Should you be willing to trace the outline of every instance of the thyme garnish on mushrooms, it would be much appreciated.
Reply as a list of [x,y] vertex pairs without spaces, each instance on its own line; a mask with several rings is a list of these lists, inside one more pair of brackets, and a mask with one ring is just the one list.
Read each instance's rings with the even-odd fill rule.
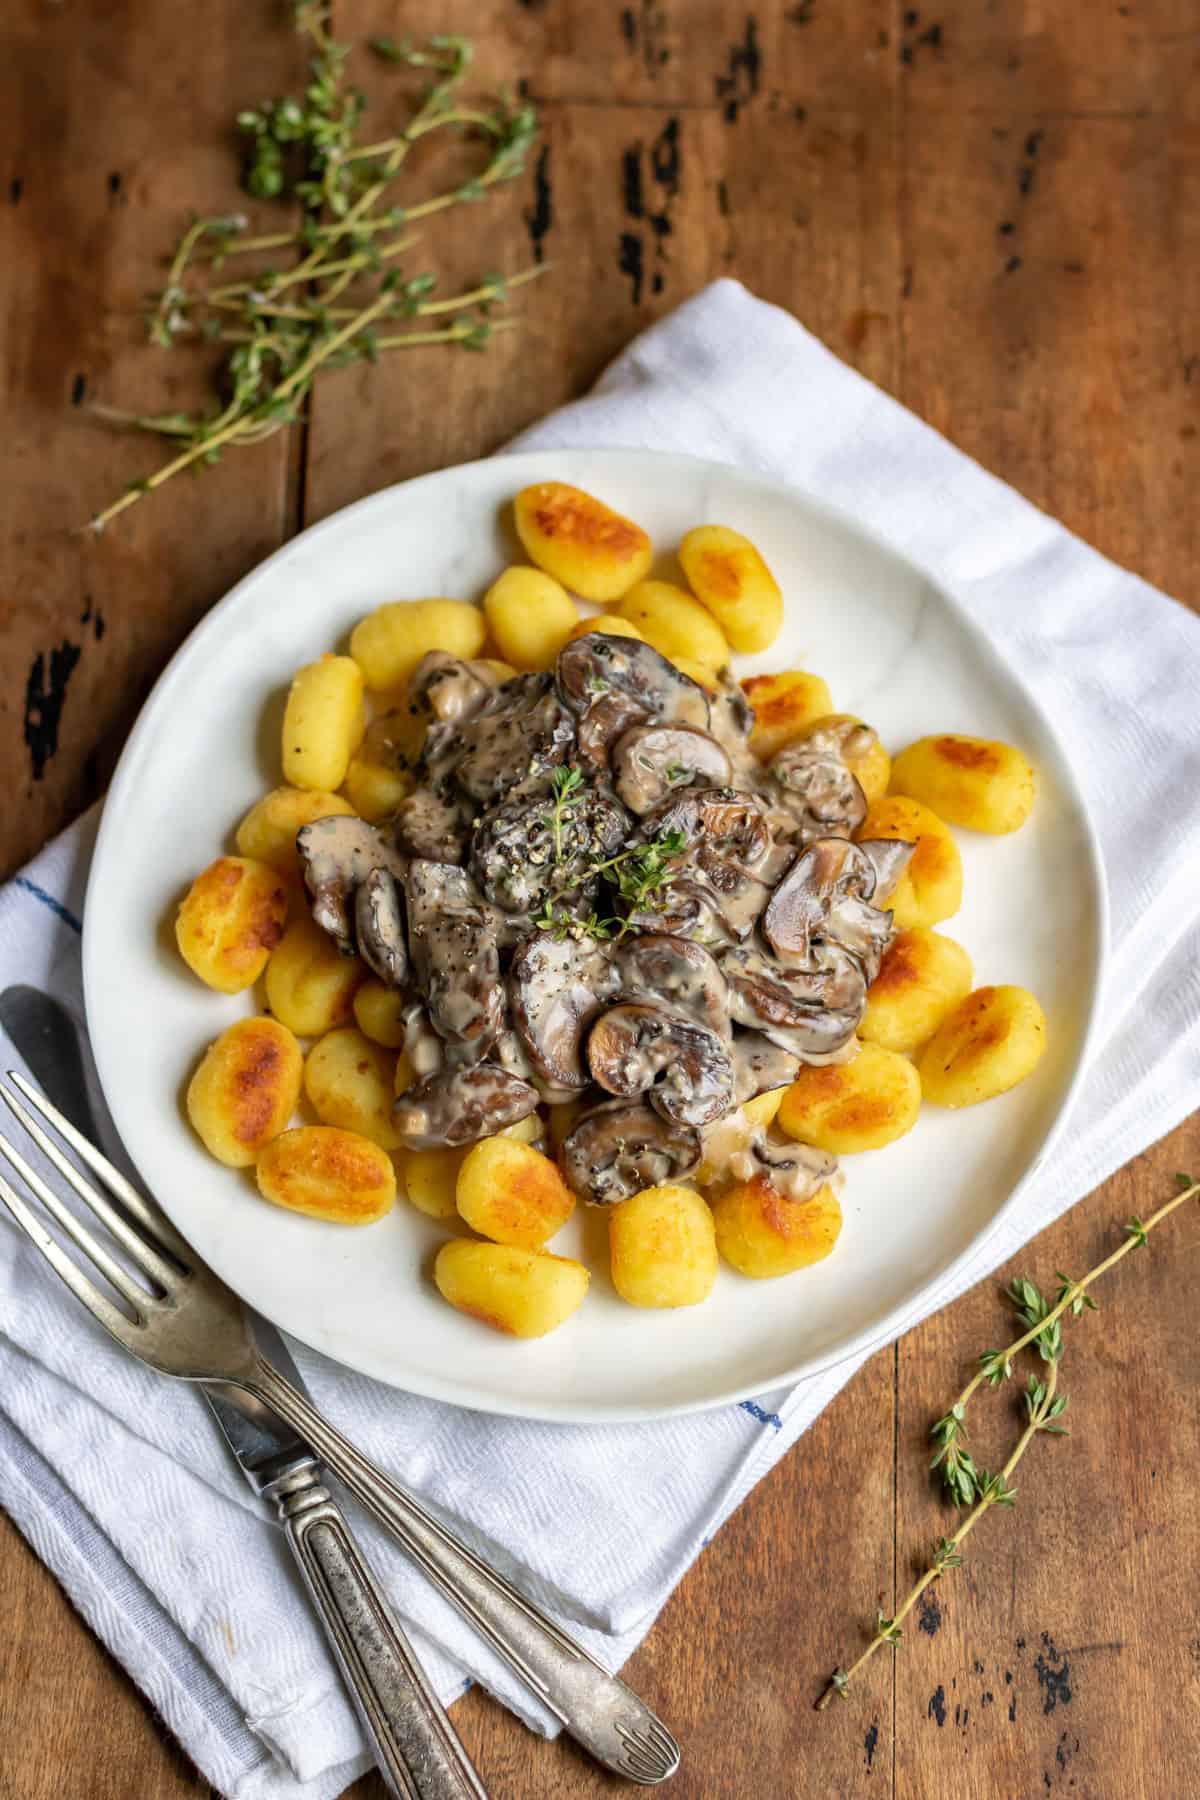
[[[1003,1350],[987,1350],[978,1358],[978,1368],[949,1409],[930,1429],[935,1450],[930,1466],[940,1470],[943,1487],[956,1506],[971,1508],[955,1532],[938,1540],[923,1571],[891,1619],[878,1612],[873,1634],[863,1652],[849,1667],[836,1669],[815,1705],[820,1711],[836,1696],[847,1698],[851,1683],[871,1657],[885,1644],[897,1647],[903,1638],[903,1622],[928,1586],[963,1561],[961,1545],[989,1510],[1014,1507],[1018,1493],[1010,1478],[1036,1436],[1065,1434],[1061,1421],[1068,1399],[1057,1391],[1059,1365],[1063,1351],[1062,1320],[1097,1308],[1087,1289],[1133,1250],[1147,1245],[1150,1233],[1177,1208],[1200,1193],[1200,1183],[1187,1173],[1176,1176],[1180,1191],[1143,1221],[1135,1216],[1126,1223],[1123,1242],[1078,1282],[1058,1272],[1059,1287],[1052,1303],[1033,1282],[1021,1277],[1011,1283],[1005,1295],[1027,1329]],[[1001,1470],[994,1474],[978,1468],[966,1446],[965,1409],[981,1385],[996,1389],[1013,1376],[1016,1356],[1033,1348],[1046,1366],[1044,1379],[1031,1374],[1022,1397],[1026,1422]]]
[[[95,516],[90,525],[96,531],[182,470],[216,463],[227,447],[249,445],[303,420],[317,374],[392,351],[436,344],[477,351],[516,322],[491,316],[513,289],[542,273],[544,265],[510,276],[487,274],[466,291],[434,300],[434,273],[404,274],[396,261],[417,242],[412,225],[457,205],[475,203],[521,174],[538,126],[533,107],[503,96],[493,104],[466,105],[458,96],[472,59],[472,44],[461,37],[439,36],[420,47],[384,39],[370,40],[376,56],[402,67],[427,71],[431,85],[403,128],[373,142],[359,142],[366,98],[345,80],[351,48],[328,35],[328,0],[294,0],[295,25],[314,50],[304,91],[238,114],[237,125],[247,143],[242,185],[255,198],[299,205],[300,221],[289,229],[252,236],[242,213],[197,217],[182,235],[147,321],[151,341],[164,349],[203,342],[231,346],[217,374],[219,402],[211,411],[133,414],[102,406],[93,409],[115,424],[164,437],[178,447],[177,454]],[[392,188],[417,141],[440,130],[469,135],[487,147],[480,172],[446,190],[404,206],[395,202]],[[229,258],[256,258],[242,279],[213,280]]]

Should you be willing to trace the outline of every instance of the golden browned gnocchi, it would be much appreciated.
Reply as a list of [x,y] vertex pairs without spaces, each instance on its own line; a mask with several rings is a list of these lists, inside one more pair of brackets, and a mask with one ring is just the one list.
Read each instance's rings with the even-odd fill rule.
[[591,615],[579,618],[570,635],[572,640],[597,631],[607,635],[622,636],[644,641],[643,634],[635,624],[616,613]]
[[[844,760],[861,787],[869,804],[887,794],[892,768],[891,758],[877,735],[872,733],[870,741],[863,748],[855,741],[864,734],[855,733],[845,740]],[[865,723],[853,715],[832,714],[816,719],[804,727],[798,735],[801,740],[823,733],[835,731]]]
[[908,1133],[916,1122],[922,1090],[915,1068],[906,1058],[873,1044],[862,1044],[853,1060],[841,1065],[805,1067],[786,1092],[777,1115],[779,1125],[791,1138],[837,1154],[850,1154],[881,1148]]
[[399,1148],[402,1140],[391,1119],[395,1056],[352,1025],[327,1032],[310,1050],[304,1065],[304,1091],[320,1121],[362,1135],[387,1150]]
[[589,1271],[578,1261],[509,1245],[459,1238],[442,1245],[435,1260],[434,1278],[440,1294],[456,1309],[497,1330],[521,1338],[539,1338],[560,1327],[581,1305],[589,1288]]
[[266,969],[266,1000],[274,1016],[300,1037],[317,1037],[350,1021],[355,993],[369,972],[358,958],[341,956],[333,940],[304,913],[292,922],[271,956]]
[[1021,751],[1006,743],[958,734],[945,734],[920,739],[896,756],[892,777],[896,790],[920,800],[952,824],[990,834],[1007,834],[1019,828],[1029,816],[1035,797],[1035,769]]
[[675,1308],[699,1304],[709,1296],[717,1275],[717,1253],[711,1212],[702,1198],[691,1189],[669,1184],[646,1189],[611,1208],[609,1223],[612,1280],[619,1295],[630,1304],[644,1308]]
[[887,795],[869,805],[866,817],[855,835],[859,841],[874,839],[915,842],[915,849],[906,869],[886,903],[899,929],[935,925],[954,915],[961,905],[963,880],[961,856],[949,828],[932,810],[908,796]]
[[260,799],[243,818],[236,831],[236,845],[240,855],[267,865],[281,874],[299,879],[301,866],[296,846],[296,835],[301,827],[323,817],[351,815],[356,809],[349,800],[331,792],[281,786]]
[[642,580],[617,603],[620,616],[637,627],[641,636],[670,661],[675,662],[681,657],[714,671],[727,667],[730,660],[730,648],[719,626],[709,611],[682,588],[662,580]]
[[387,986],[376,978],[370,978],[355,991],[353,998],[353,1009],[355,1020],[360,1030],[375,1043],[392,1050],[401,1050],[405,1040],[404,1014],[405,998],[402,991]]
[[909,1054],[919,1049],[971,990],[973,971],[970,956],[955,940],[921,926],[899,933],[883,956],[878,976],[869,989],[866,1010],[857,1032],[861,1039],[898,1053]]
[[248,1167],[267,1143],[285,1129],[299,1099],[303,1065],[302,1051],[293,1034],[271,1017],[252,1017],[232,1024],[209,1047],[191,1079],[186,1093],[186,1110],[191,1123],[207,1149],[216,1159],[230,1167]]
[[554,1163],[531,1145],[506,1136],[497,1136],[480,1141],[469,1149],[459,1169],[456,1187],[456,1208],[465,1222],[483,1237],[531,1250],[539,1250],[562,1226],[574,1211],[575,1201]]
[[323,1125],[297,1127],[274,1138],[258,1155],[256,1170],[257,1185],[264,1198],[284,1208],[333,1223],[352,1225],[372,1224],[393,1208],[396,1191],[395,1172],[389,1155],[377,1145],[351,1131]]
[[755,712],[755,721],[749,742],[751,751],[763,761],[769,761],[780,749],[805,733],[816,721],[832,714],[832,701],[829,689],[822,677],[804,671],[790,670],[748,678],[740,685]]
[[782,1276],[821,1261],[831,1253],[842,1230],[842,1212],[837,1196],[827,1183],[808,1199],[792,1199],[773,1188],[764,1176],[728,1189],[712,1206],[716,1244],[721,1256],[741,1274],[758,1280]]
[[585,491],[561,482],[542,482],[526,488],[517,495],[514,505],[516,531],[531,561],[576,594],[595,603],[617,600],[647,574],[653,555],[650,539],[640,527]]
[[1046,1019],[1034,994],[1016,985],[980,987],[962,1001],[940,1026],[921,1053],[917,1065],[922,1092],[927,1100],[950,1109],[973,1105],[1002,1094],[1026,1078],[1038,1064],[1046,1048]]
[[370,690],[395,695],[403,686],[428,651],[440,649],[467,661],[481,654],[485,639],[485,621],[479,607],[454,599],[436,598],[385,603],[359,622],[351,635],[350,651]]
[[783,596],[763,557],[749,539],[727,527],[709,524],[688,532],[681,544],[678,557],[692,591],[717,619],[729,644],[738,652],[756,652],[768,648],[778,634],[783,622]]
[[257,980],[283,936],[289,901],[286,882],[274,868],[245,857],[220,857],[197,877],[178,909],[175,924],[176,943],[187,965],[206,985],[228,994],[242,992]]
[[361,741],[366,726],[363,678],[357,663],[350,657],[328,654],[297,671],[288,694],[282,731],[282,763],[285,780],[291,787],[331,793],[343,784],[352,755]]
[[578,608],[559,582],[542,570],[518,565],[506,569],[487,591],[482,605],[492,640],[506,662],[519,671],[544,671],[552,668],[563,645],[567,642],[579,620]]
[[414,788],[414,777],[408,769],[377,760],[371,754],[361,751],[351,759],[343,782],[349,805],[334,810],[352,810],[360,817],[371,823],[390,817]]

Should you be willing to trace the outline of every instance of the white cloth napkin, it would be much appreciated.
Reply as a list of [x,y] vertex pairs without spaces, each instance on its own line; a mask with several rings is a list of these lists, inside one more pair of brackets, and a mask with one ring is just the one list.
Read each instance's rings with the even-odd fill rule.
[[[1114,954],[1100,1051],[1066,1140],[973,1267],[918,1309],[926,1313],[964,1290],[1192,1109],[1200,1083],[1200,622],[1085,546],[836,359],[789,316],[722,280],[631,345],[586,397],[523,437],[519,447],[612,445],[680,449],[779,475],[859,518],[958,595],[1051,709],[1082,774],[1102,836],[1112,902]],[[0,1228],[0,1501],[216,1788],[241,1800],[326,1800],[366,1766],[361,1740],[275,1529],[262,1517],[194,1391],[144,1371],[91,1326],[7,1221]],[[700,1548],[855,1371],[857,1362],[756,1402],[654,1425],[585,1429],[488,1418],[393,1392],[295,1346],[317,1399],[358,1443],[466,1528],[614,1668],[627,1658]],[[80,1015],[79,916],[95,821],[87,818],[53,844],[0,894],[0,981],[46,985]],[[362,1535],[445,1700],[477,1678],[543,1731],[551,1722],[371,1526]]]

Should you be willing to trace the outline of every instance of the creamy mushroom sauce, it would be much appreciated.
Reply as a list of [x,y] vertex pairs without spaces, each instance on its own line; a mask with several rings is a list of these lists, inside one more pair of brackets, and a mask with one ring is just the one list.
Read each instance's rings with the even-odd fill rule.
[[904,870],[912,845],[849,841],[867,812],[864,794],[845,758],[871,748],[871,728],[839,721],[761,763],[748,748],[754,712],[731,680],[710,695],[642,641],[592,631],[565,646],[553,674],[525,674],[497,683],[491,670],[436,651],[424,657],[408,685],[408,719],[385,727],[392,748],[425,727],[415,789],[392,819],[373,826],[351,817],[320,819],[297,834],[314,917],[348,955],[358,951],[383,982],[405,992],[405,1047],[418,1082],[395,1102],[396,1126],[412,1148],[468,1143],[529,1117],[539,1105],[576,1101],[581,1110],[560,1152],[566,1180],[583,1199],[610,1204],[656,1182],[686,1178],[703,1165],[705,1180],[762,1178],[794,1197],[813,1193],[836,1171],[836,1159],[756,1124],[741,1108],[758,1094],[790,1082],[802,1064],[846,1061],[893,924],[882,904]]

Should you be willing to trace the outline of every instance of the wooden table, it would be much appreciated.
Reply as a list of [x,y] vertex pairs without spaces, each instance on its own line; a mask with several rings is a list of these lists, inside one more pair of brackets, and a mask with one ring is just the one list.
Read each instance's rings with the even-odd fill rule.
[[[1187,600],[1200,598],[1200,509],[1195,505],[1200,348],[1200,38],[1194,1],[995,0],[905,11],[891,0],[475,0],[336,0],[336,32],[470,30],[483,68],[529,84],[546,131],[526,181],[487,219],[487,266],[545,256],[555,268],[521,305],[530,323],[479,358],[431,350],[335,378],[319,393],[306,440],[277,438],[143,504],[97,544],[77,528],[154,456],[89,417],[89,401],[160,408],[188,389],[140,340],[138,305],[185,214],[235,204],[227,126],[234,110],[295,83],[300,57],[273,5],[209,0],[201,13],[163,0],[94,0],[89,8],[13,0],[5,17],[0,222],[3,437],[0,735],[0,861],[11,870],[101,791],[135,711],[174,646],[227,586],[300,526],[385,483],[479,455],[588,384],[631,335],[721,273],[788,307],[849,361],[1104,551]],[[678,1731],[686,1750],[678,1800],[774,1800],[803,1795],[1180,1797],[1200,1791],[1200,1409],[1195,1297],[1200,1226],[1193,1210],[1111,1278],[1063,1367],[1074,1432],[1024,1465],[1018,1513],[985,1522],[965,1568],[937,1587],[897,1656],[880,1657],[850,1704],[814,1714],[820,1681],[907,1585],[914,1559],[946,1526],[924,1468],[927,1424],[949,1399],[961,1361],[998,1339],[1005,1317],[991,1281],[873,1360],[705,1552],[630,1665],[629,1676]],[[7,1800],[165,1800],[206,1790],[10,1527],[0,1531],[0,1794]],[[1122,1172],[1024,1253],[1013,1267],[1041,1276],[1089,1267],[1132,1211],[1148,1212],[1200,1151],[1195,1122]],[[454,1715],[497,1800],[575,1800],[616,1790],[565,1744],[543,1747],[475,1692]],[[429,235],[455,270],[477,271],[476,216]]]

